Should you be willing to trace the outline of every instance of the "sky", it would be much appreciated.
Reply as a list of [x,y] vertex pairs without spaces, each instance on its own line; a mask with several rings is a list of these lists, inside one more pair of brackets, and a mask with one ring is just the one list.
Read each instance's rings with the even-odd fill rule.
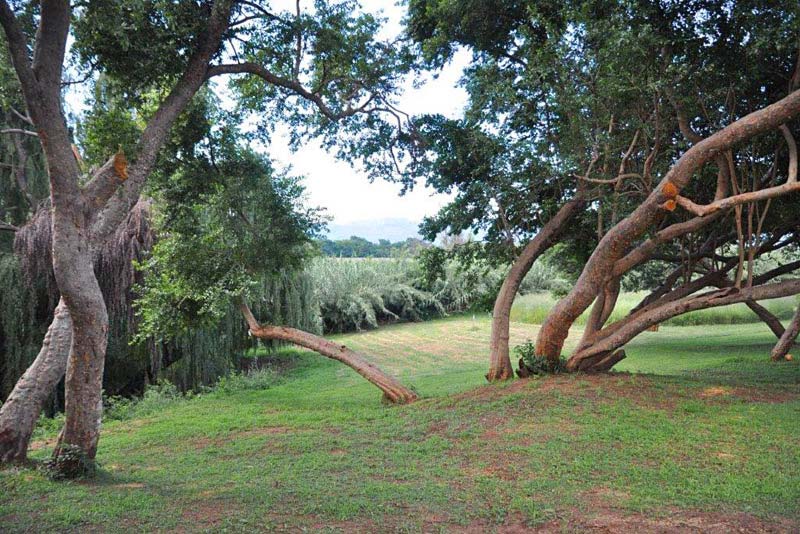
[[[435,214],[448,200],[449,196],[437,194],[423,187],[416,187],[404,196],[400,196],[401,185],[383,181],[369,182],[366,173],[338,160],[326,152],[315,142],[307,144],[294,154],[287,148],[285,129],[284,134],[275,136],[269,150],[271,156],[279,167],[291,165],[294,175],[303,175],[310,205],[324,207],[332,220],[331,228],[343,227],[364,228],[370,221],[378,225],[381,221],[403,219],[411,222],[406,226],[412,228],[421,221],[424,216]],[[411,79],[407,80],[405,91],[398,100],[398,107],[409,114],[438,113],[454,118],[459,117],[467,101],[466,91],[456,85],[469,59],[468,53],[460,52],[448,66],[435,77],[429,74],[424,77],[422,86],[415,88]],[[397,35],[401,30],[401,22],[404,12],[403,8],[388,2],[364,2],[364,6],[379,5],[387,19],[386,35]],[[380,234],[379,227],[374,233]]]

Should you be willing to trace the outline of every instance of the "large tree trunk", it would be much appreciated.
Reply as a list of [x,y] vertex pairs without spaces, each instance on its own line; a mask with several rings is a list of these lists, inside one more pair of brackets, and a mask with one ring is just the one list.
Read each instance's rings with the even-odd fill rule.
[[659,185],[637,209],[607,232],[587,262],[573,290],[555,306],[540,329],[536,345],[536,353],[553,361],[558,359],[571,326],[584,310],[593,302],[603,286],[613,277],[616,262],[622,258],[634,243],[657,219],[667,200],[674,202],[681,189],[687,185],[694,173],[718,154],[745,140],[778,127],[800,114],[800,91],[795,91],[784,99],[742,118],[716,133],[692,146],[667,173]]
[[245,302],[241,301],[239,306],[252,334],[260,339],[285,341],[314,351],[324,356],[341,362],[350,367],[380,389],[383,393],[386,400],[393,403],[402,404],[412,402],[418,398],[417,394],[412,391],[355,352],[342,345],[304,331],[289,327],[278,326],[260,325]]
[[565,203],[556,214],[542,228],[539,232],[525,247],[514,262],[501,287],[494,304],[490,345],[490,368],[486,376],[487,381],[507,380],[513,378],[513,370],[509,355],[510,321],[510,312],[517,293],[522,282],[534,263],[544,252],[550,248],[569,222],[580,210],[585,202],[579,197]]
[[774,361],[778,361],[784,359],[793,346],[800,332],[800,305],[783,334],[771,352],[771,359]]
[[43,345],[37,357],[16,384],[10,395],[0,409],[0,463],[21,462],[26,459],[28,445],[39,415],[47,399],[65,373],[72,337],[72,325],[70,316],[65,304],[61,301],[55,311],[53,320],[44,339]]

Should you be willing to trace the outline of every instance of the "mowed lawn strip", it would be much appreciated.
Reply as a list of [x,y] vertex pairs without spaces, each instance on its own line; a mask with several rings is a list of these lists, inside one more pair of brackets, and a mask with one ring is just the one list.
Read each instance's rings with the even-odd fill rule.
[[[791,530],[800,528],[800,367],[796,362],[768,363],[771,334],[763,325],[668,327],[642,335],[627,347],[628,358],[617,366],[621,372],[606,376],[555,376],[487,386],[483,380],[490,323],[484,315],[402,325],[336,338],[396,373],[417,389],[424,399],[407,407],[382,406],[379,392],[350,370],[308,352],[287,351],[281,357],[295,361],[285,377],[269,389],[213,393],[179,402],[149,417],[106,424],[100,446],[101,475],[94,481],[54,483],[34,469],[18,468],[0,472],[0,530],[5,531],[232,531],[317,529],[331,531],[489,531],[519,525],[558,529],[607,528],[648,530],[737,526]],[[512,346],[535,336],[536,326],[512,324]],[[45,459],[50,451],[43,445],[32,454]]]

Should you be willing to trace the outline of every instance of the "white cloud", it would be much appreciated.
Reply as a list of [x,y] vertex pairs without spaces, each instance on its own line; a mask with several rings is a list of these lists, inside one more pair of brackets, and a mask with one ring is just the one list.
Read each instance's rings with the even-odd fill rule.
[[[401,186],[383,181],[370,183],[366,173],[338,160],[323,150],[317,142],[311,142],[293,154],[285,147],[288,143],[285,130],[278,129],[269,150],[278,167],[291,165],[296,174],[304,175],[310,204],[325,207],[335,223],[344,224],[360,221],[400,218],[418,222],[426,215],[432,215],[447,202],[449,196],[436,194],[431,190],[419,186],[404,196],[400,196]],[[454,59],[437,77],[428,74],[421,80],[407,80],[404,92],[398,102],[400,109],[410,114],[440,113],[450,117],[459,117],[467,100],[466,92],[456,84],[469,60],[468,52],[460,52]],[[384,4],[381,8],[388,19],[387,30],[395,34],[401,30],[401,22],[404,12],[402,7]],[[415,88],[414,81],[422,85]]]

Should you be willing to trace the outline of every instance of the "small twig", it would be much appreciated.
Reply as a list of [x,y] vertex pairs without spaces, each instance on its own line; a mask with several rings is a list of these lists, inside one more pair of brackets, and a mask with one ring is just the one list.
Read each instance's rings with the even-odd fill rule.
[[6,222],[0,221],[0,231],[16,232],[20,229],[19,228]]
[[31,136],[38,137],[38,133],[28,130],[16,128],[10,128],[6,129],[0,130],[0,134],[22,134]]

